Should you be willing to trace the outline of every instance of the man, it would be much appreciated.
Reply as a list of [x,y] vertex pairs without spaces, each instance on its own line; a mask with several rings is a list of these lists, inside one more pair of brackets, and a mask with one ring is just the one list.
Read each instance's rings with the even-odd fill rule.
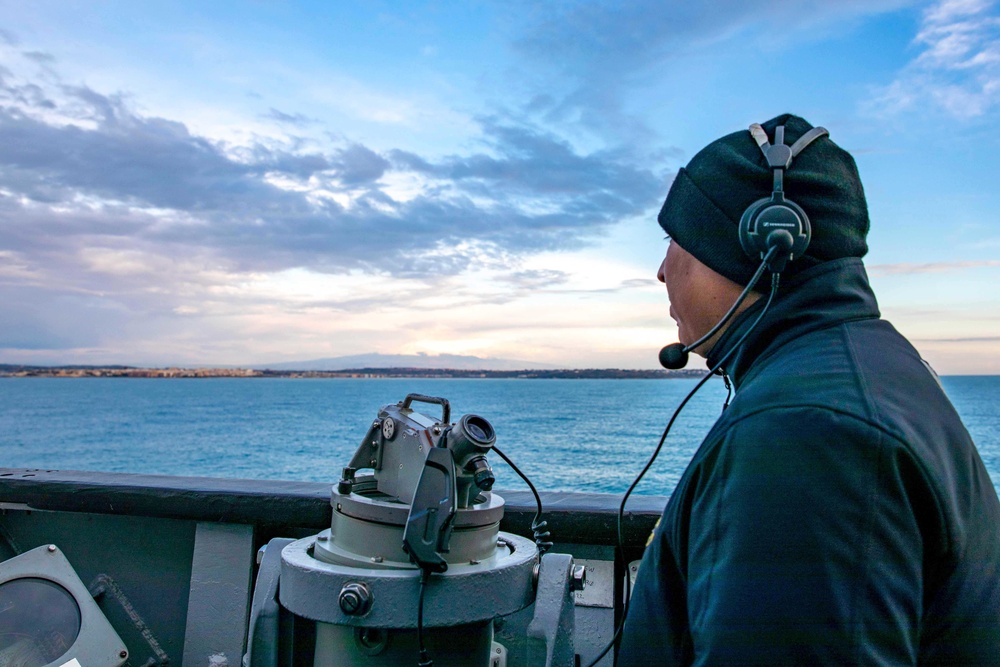
[[[892,664],[1000,665],[1000,502],[972,441],[934,375],[910,344],[881,318],[862,263],[869,224],[866,202],[853,158],[826,136],[800,151],[784,174],[784,193],[809,215],[813,236],[804,256],[792,259],[781,273],[779,290],[761,322],[743,339],[768,300],[758,294],[718,335],[695,350],[731,378],[736,396],[710,431],[674,491],[642,560],[622,638],[617,665],[802,665]],[[744,210],[772,192],[772,171],[752,133],[743,130],[718,139],[694,157],[674,181],[658,220],[672,240],[658,277],[665,283],[682,344],[691,345],[721,319],[761,264],[742,249],[737,230]],[[785,114],[762,125],[770,140],[781,125],[788,145],[813,128],[806,120]],[[766,271],[757,292],[768,294],[771,282]]]

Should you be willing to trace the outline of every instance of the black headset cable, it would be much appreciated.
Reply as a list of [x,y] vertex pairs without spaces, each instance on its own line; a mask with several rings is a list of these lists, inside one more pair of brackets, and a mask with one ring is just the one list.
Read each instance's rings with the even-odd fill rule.
[[[675,410],[662,434],[657,446],[644,467],[634,480],[622,498],[617,515],[617,533],[619,554],[624,555],[623,518],[626,502],[640,481],[652,466],[658,456],[673,425],[682,410],[689,401],[740,347],[765,316],[774,299],[779,287],[780,273],[773,273],[770,292],[763,308],[752,324],[740,338],[708,372],[685,397]],[[594,667],[619,641],[626,620],[631,598],[631,575],[625,562],[626,581],[625,600],[621,619],[611,640],[594,660],[589,663],[587,667]],[[738,301],[737,305],[743,300],[759,279],[771,258],[777,253],[778,248],[772,247],[762,261],[761,267],[757,271]],[[731,316],[735,305],[725,317],[723,321]],[[699,344],[709,337],[703,336]],[[712,328],[717,330],[719,325]]]
[[417,627],[419,655],[418,667],[433,667],[433,660],[430,656],[425,646],[424,637],[423,618],[425,593],[431,570],[422,567],[421,571],[418,604]]
[[553,546],[550,533],[546,530],[548,522],[540,520],[542,515],[542,504],[540,496],[535,487],[527,476],[499,449],[494,444],[493,449],[510,468],[526,483],[533,495],[536,503],[536,513],[532,522],[531,527],[533,534],[534,540],[539,550],[539,556]]

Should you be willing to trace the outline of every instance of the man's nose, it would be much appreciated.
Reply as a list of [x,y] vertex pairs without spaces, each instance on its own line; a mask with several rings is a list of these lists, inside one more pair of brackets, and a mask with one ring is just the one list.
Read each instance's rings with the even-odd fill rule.
[[665,256],[661,263],[657,273],[657,277],[659,281],[665,283],[665,272],[666,258]]

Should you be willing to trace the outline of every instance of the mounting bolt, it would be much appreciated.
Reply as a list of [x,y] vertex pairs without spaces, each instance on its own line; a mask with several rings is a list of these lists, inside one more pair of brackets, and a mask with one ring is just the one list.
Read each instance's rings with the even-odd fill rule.
[[47,548],[48,552],[52,553],[56,552],[57,548],[55,545],[50,544]]
[[123,649],[119,651],[119,657],[123,659],[127,658],[128,654],[127,650]]
[[339,604],[342,611],[348,616],[361,615],[366,614],[371,605],[371,595],[369,589],[364,583],[356,582],[352,582],[344,585],[339,595]]
[[355,479],[356,468],[351,467],[343,467],[342,477],[338,484],[337,491],[342,495],[347,495],[351,493]]
[[574,565],[570,581],[570,591],[583,591],[586,581],[586,568],[582,565]]

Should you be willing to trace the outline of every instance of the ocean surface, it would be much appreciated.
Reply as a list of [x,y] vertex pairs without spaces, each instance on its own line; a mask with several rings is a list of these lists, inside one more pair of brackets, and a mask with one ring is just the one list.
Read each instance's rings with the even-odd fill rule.
[[[409,392],[444,397],[452,403],[452,420],[468,412],[490,419],[497,432],[497,445],[543,490],[623,493],[648,459],[677,403],[693,388],[696,380],[376,379],[268,379],[0,378],[0,466],[11,467],[335,482],[382,405],[401,401]],[[726,393],[722,380],[711,379],[681,413],[656,464],[637,489],[640,494],[669,495],[705,433],[719,415]],[[950,376],[941,380],[976,443],[996,487],[1000,487],[1000,376]],[[493,456],[498,489],[525,489],[513,472]],[[441,407],[427,404],[423,412],[438,417]]]

